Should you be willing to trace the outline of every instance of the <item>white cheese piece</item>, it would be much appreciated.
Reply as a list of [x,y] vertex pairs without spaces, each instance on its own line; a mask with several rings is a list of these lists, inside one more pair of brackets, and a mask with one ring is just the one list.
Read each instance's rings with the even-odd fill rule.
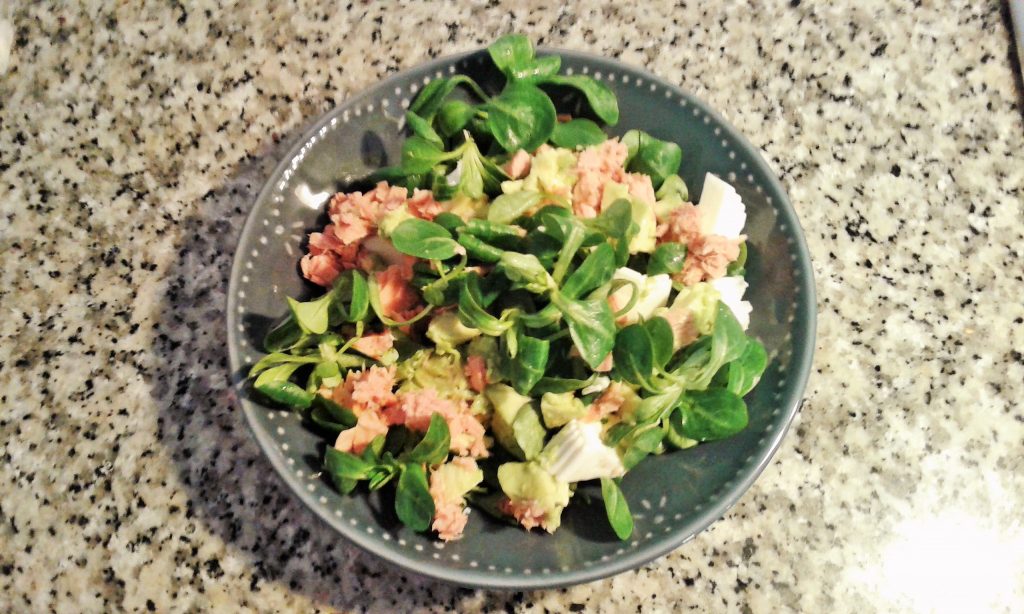
[[621,461],[615,450],[604,444],[601,438],[601,426],[599,422],[583,423],[575,419],[568,423],[549,441],[541,455],[542,463],[553,476],[560,480],[571,483],[605,477],[617,477],[626,473]]
[[[666,305],[672,288],[671,276],[662,274],[649,277],[627,267],[623,267],[616,270],[613,276],[613,280],[622,280],[631,282],[636,285],[636,291],[640,294],[631,309],[617,319],[617,323],[621,325],[627,325],[651,318],[655,310]],[[608,298],[614,312],[628,304],[634,293],[633,285],[625,285],[617,290]]]
[[461,179],[463,168],[462,160],[460,159],[457,163],[455,167],[446,177],[446,184],[451,187],[457,186]]
[[583,395],[587,395],[599,392],[602,392],[610,385],[611,381],[607,376],[599,376],[594,379],[594,382],[590,385],[581,389],[580,393]]
[[742,277],[736,276],[717,278],[709,282],[720,294],[720,299],[732,312],[744,330],[748,329],[752,306],[750,302],[741,300],[748,286],[747,282]]
[[711,173],[707,173],[705,179],[698,208],[701,233],[706,234],[711,234],[723,236],[729,238],[735,238],[740,236],[746,221],[745,207],[739,195],[732,186]]

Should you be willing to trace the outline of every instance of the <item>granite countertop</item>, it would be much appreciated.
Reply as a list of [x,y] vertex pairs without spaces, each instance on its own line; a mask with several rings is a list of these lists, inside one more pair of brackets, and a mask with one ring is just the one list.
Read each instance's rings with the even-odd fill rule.
[[[1024,607],[1024,356],[1024,106],[1006,8],[1000,2],[898,3],[881,0],[838,4],[795,1],[741,6],[696,2],[665,9],[621,3],[593,10],[543,2],[468,2],[446,9],[430,3],[279,6],[274,12],[208,2],[135,4],[86,1],[76,8],[0,7],[0,43],[13,38],[8,62],[0,48],[0,469],[0,612],[205,611],[719,611],[762,612],[1021,611]],[[348,545],[303,507],[276,477],[228,397],[223,304],[231,256],[241,225],[261,183],[289,143],[319,114],[388,74],[441,54],[477,47],[514,28],[547,45],[589,50],[646,68],[708,101],[749,137],[780,176],[807,231],[820,296],[817,353],[803,409],[771,465],[735,508],[693,542],[634,572],[567,590],[503,593],[457,589],[401,573]]]

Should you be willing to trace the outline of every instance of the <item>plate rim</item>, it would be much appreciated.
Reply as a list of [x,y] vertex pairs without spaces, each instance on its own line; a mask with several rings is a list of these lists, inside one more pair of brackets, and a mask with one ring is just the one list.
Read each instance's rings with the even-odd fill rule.
[[[540,46],[537,54],[570,57],[612,66],[631,72],[685,100],[711,118],[737,145],[753,153],[753,163],[771,186],[781,197],[773,208],[778,214],[775,227],[782,221],[794,230],[793,250],[798,254],[795,266],[801,272],[796,311],[806,316],[801,340],[794,335],[793,356],[783,397],[779,400],[780,425],[752,468],[745,472],[713,506],[702,510],[693,530],[681,528],[610,561],[564,572],[557,570],[545,575],[500,574],[479,570],[455,569],[409,557],[394,549],[380,549],[363,532],[354,530],[336,519],[298,481],[287,467],[283,456],[273,453],[275,442],[270,434],[257,427],[254,402],[246,403],[240,394],[233,394],[233,404],[243,412],[249,430],[279,477],[306,507],[335,531],[362,550],[401,570],[457,586],[505,590],[524,590],[566,587],[598,580],[634,569],[661,557],[687,543],[722,517],[743,496],[771,462],[802,404],[816,347],[817,301],[812,262],[802,225],[778,176],[753,144],[729,122],[702,100],[644,68],[624,63],[618,59],[586,51]],[[453,65],[475,55],[487,52],[485,46],[442,56],[403,69],[366,87],[320,115],[279,160],[253,201],[239,235],[233,256],[226,297],[229,382],[233,390],[239,392],[246,382],[237,375],[243,366],[239,356],[237,293],[243,271],[240,250],[256,227],[255,206],[268,198],[277,180],[304,146],[334,118],[363,100],[406,79],[411,71],[430,72],[441,66]]]

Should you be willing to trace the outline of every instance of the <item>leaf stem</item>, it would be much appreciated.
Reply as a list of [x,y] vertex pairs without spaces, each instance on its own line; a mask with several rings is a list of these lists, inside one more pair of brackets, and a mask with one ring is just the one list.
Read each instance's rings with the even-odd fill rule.
[[480,87],[474,80],[465,75],[459,75],[453,78],[453,81],[458,84],[459,83],[467,85],[477,97],[488,103],[491,99]]
[[558,259],[552,272],[552,277],[557,284],[560,284],[569,267],[576,252],[582,243],[584,238],[584,231],[582,226],[578,224],[574,224],[560,251]]
[[568,328],[564,328],[542,339],[550,342],[569,336],[570,332]]
[[357,341],[363,336],[365,326],[363,321],[356,322],[355,333],[350,339],[337,350],[336,354],[343,354]]
[[627,285],[631,286],[633,290],[629,300],[625,306],[614,313],[613,317],[617,319],[630,311],[636,304],[639,298],[640,291],[636,283],[629,280],[615,280],[612,284],[612,288],[609,294],[611,294],[618,290],[618,289]]

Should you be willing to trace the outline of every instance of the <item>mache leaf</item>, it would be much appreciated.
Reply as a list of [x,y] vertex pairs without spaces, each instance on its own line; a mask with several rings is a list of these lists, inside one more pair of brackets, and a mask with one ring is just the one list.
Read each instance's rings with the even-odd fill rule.
[[426,473],[422,465],[411,463],[402,466],[398,483],[395,500],[395,510],[399,518],[404,525],[415,531],[426,531],[429,527],[435,511],[434,503],[430,493]]
[[507,85],[500,95],[492,99],[485,105],[487,114],[486,125],[496,141],[504,150],[511,153],[521,149],[533,151],[548,140],[556,122],[556,111],[550,97],[531,83],[515,81]]
[[347,494],[353,490],[359,481],[367,478],[373,465],[357,456],[340,451],[332,447],[328,447],[325,452],[324,469],[338,490],[343,494]]
[[431,416],[428,428],[421,441],[411,450],[398,460],[416,463],[421,463],[432,465],[439,463],[447,457],[450,445],[450,432],[446,421],[440,413],[435,412]]
[[557,293],[553,293],[552,300],[562,312],[570,331],[570,335],[583,360],[592,369],[596,369],[608,355],[615,345],[615,326],[613,316],[607,301],[598,299],[580,300],[561,296]]
[[453,257],[458,251],[458,245],[449,232],[437,223],[417,218],[413,218],[404,221],[398,225],[392,233],[391,238],[395,249],[402,253],[429,260],[442,260]]
[[610,524],[617,537],[623,541],[628,540],[632,533],[634,526],[634,522],[626,500],[616,481],[610,478],[601,478],[601,484],[602,496],[607,516]]
[[665,274],[674,275],[681,272],[683,268],[687,251],[687,247],[685,244],[673,242],[666,242],[657,246],[651,255],[648,264],[647,275],[652,275]]
[[488,46],[487,50],[497,68],[509,78],[514,78],[517,72],[526,70],[533,63],[534,53],[532,45],[526,36],[518,34],[509,34],[501,37]]
[[681,164],[682,154],[681,148],[675,143],[658,139],[642,131],[632,129],[623,136],[622,142],[628,146],[627,171],[645,173],[650,176],[653,185],[656,189],[660,188],[665,179],[677,173]]
[[608,125],[613,126],[619,122],[619,109],[615,94],[607,85],[586,75],[553,75],[540,79],[542,83],[574,88],[583,93],[589,105],[595,114]]
[[566,122],[560,122],[556,124],[551,136],[551,142],[557,146],[571,149],[600,144],[609,138],[598,125],[589,119],[577,118]]
[[738,395],[726,389],[713,388],[702,391],[689,391],[682,406],[683,423],[680,434],[698,441],[710,441],[730,437],[747,427],[748,417],[746,405]]
[[304,409],[309,407],[315,395],[308,392],[300,386],[292,382],[285,380],[277,380],[253,385],[255,389],[275,402],[294,408],[300,409]]

